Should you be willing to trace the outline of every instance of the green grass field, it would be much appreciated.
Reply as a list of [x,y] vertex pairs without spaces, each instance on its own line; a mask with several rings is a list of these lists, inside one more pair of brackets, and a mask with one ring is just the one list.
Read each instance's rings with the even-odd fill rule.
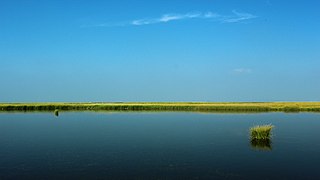
[[320,102],[217,102],[213,103],[207,102],[127,102],[105,103],[97,103],[0,103],[0,111],[52,111],[56,110],[63,111],[189,111],[212,112],[320,112]]

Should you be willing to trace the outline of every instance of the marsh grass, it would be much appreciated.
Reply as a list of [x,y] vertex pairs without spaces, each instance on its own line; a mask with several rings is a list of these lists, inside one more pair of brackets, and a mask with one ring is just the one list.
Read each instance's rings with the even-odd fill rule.
[[56,109],[63,111],[184,111],[207,112],[276,112],[320,112],[320,102],[217,102],[213,103],[209,102],[111,102],[107,103],[99,102],[93,102],[89,103],[0,103],[0,111],[26,111],[24,112],[33,111],[53,111]]
[[271,138],[272,136],[271,132],[274,127],[274,126],[270,124],[268,125],[261,125],[255,126],[250,128],[250,136],[251,140],[250,141],[251,145],[254,149],[268,151],[272,150],[271,144],[272,144]]
[[293,106],[287,106],[283,107],[283,111],[286,112],[300,112],[300,107],[296,105],[291,105]]
[[270,124],[268,125],[261,125],[255,126],[251,128],[250,127],[250,132],[251,140],[267,140],[271,139],[271,132],[274,127],[274,126]]

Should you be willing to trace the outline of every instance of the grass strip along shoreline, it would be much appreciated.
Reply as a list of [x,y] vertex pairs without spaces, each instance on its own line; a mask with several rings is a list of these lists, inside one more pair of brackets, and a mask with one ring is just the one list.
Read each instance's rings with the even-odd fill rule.
[[60,103],[54,102],[56,103],[0,103],[0,112],[19,111],[25,112],[40,111],[53,111],[57,110],[62,111],[184,111],[207,112],[320,112],[320,102],[106,102],[78,103]]

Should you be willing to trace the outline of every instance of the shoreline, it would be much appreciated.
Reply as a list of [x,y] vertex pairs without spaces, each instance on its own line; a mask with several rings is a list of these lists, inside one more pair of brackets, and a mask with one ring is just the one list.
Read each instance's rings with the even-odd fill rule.
[[0,103],[0,111],[2,112],[19,111],[23,112],[42,111],[53,111],[57,110],[62,111],[180,111],[203,112],[320,112],[320,102],[97,102],[89,102],[78,103],[72,102],[48,102],[44,103]]

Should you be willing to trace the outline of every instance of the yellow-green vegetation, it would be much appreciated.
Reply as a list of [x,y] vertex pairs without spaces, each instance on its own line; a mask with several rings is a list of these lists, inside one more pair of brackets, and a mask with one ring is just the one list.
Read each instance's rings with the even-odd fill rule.
[[271,132],[274,126],[272,125],[260,125],[250,128],[250,130],[251,146],[256,149],[261,150],[271,150]]
[[271,130],[272,130],[274,126],[272,125],[257,125],[259,126],[255,126],[251,128],[250,129],[251,140],[269,140],[271,137]]
[[101,102],[97,103],[93,102],[94,103],[0,103],[0,111],[53,111],[57,109],[60,111],[127,111],[190,111],[213,112],[278,112],[276,111],[285,112],[320,112],[320,102],[213,102],[215,103],[207,102],[113,102],[107,103]]

